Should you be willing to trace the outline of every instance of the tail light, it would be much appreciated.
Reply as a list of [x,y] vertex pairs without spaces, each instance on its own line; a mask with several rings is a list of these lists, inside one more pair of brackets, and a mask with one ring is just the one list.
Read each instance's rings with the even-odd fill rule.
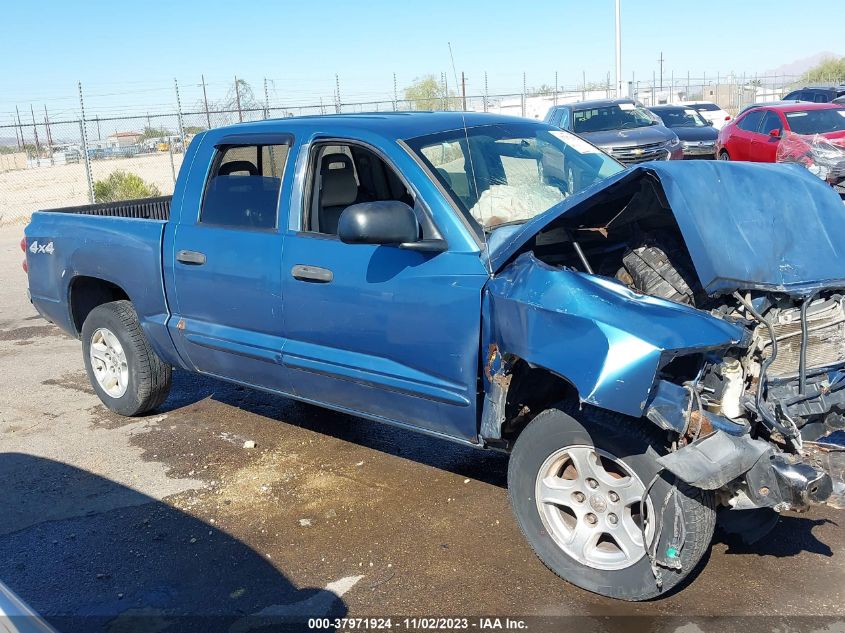
[[731,120],[731,116],[729,115],[728,115],[725,117],[725,121],[729,121]]
[[[20,246],[23,253],[25,254],[27,249],[27,245],[26,236],[23,236],[20,242]],[[28,263],[25,256],[22,262],[22,267],[24,272],[28,274]]]

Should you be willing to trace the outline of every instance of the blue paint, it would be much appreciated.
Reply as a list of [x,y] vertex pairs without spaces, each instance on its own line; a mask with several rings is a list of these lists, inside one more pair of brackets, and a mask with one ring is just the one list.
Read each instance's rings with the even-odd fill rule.
[[[581,400],[624,414],[640,416],[654,386],[657,369],[674,353],[724,348],[741,340],[742,328],[692,308],[633,293],[613,280],[545,265],[528,252],[533,235],[556,222],[576,220],[619,187],[636,185],[639,178],[659,180],[690,249],[697,272],[709,291],[719,291],[746,280],[793,288],[845,277],[845,262],[840,251],[845,225],[833,222],[834,211],[821,183],[801,169],[713,164],[653,164],[626,170],[574,196],[527,223],[494,230],[486,248],[479,228],[467,225],[402,140],[462,127],[464,118],[456,113],[332,116],[258,122],[203,132],[191,142],[177,181],[168,222],[37,212],[25,232],[29,240],[53,240],[54,255],[28,255],[32,301],[43,315],[76,336],[67,300],[72,280],[85,275],[112,282],[127,292],[155,351],[172,365],[467,443],[477,443],[481,401],[489,384],[482,368],[489,344],[562,376],[577,388]],[[343,244],[334,237],[304,232],[301,225],[305,167],[312,142],[329,138],[363,142],[383,156],[402,176],[448,246],[443,253],[426,253],[385,246]],[[197,222],[214,148],[227,143],[290,143],[274,224],[243,230]],[[755,245],[751,233],[777,205],[796,216],[787,229],[798,233],[802,222],[825,238],[805,255],[787,240]],[[299,264],[331,269],[332,283],[306,283],[291,276],[291,269]],[[467,125],[526,122],[503,116],[467,113]],[[176,261],[179,250],[201,251],[208,258],[198,267]],[[752,185],[766,192],[751,196]]]

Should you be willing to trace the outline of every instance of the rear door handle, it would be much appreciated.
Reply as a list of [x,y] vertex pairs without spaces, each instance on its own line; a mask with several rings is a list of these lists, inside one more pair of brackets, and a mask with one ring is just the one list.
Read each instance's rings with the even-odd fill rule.
[[187,250],[181,250],[177,252],[176,259],[182,263],[192,265],[202,265],[206,263],[206,258],[205,254],[200,252]]
[[308,282],[321,283],[330,283],[333,279],[333,274],[331,270],[319,267],[306,265],[294,265],[291,270],[291,274],[295,279]]

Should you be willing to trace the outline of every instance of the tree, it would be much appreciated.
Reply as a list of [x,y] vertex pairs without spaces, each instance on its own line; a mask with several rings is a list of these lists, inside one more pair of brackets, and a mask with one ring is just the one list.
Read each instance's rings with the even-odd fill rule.
[[460,107],[460,101],[452,90],[448,92],[432,73],[419,78],[415,78],[414,82],[403,90],[405,100],[409,102],[414,110],[421,110],[456,109]]
[[806,72],[800,83],[805,83],[809,84],[816,83],[825,83],[838,84],[845,81],[845,57],[836,58],[830,57],[821,61],[818,65]]
[[145,126],[141,135],[138,142],[141,142],[150,139],[161,138],[166,137],[171,135],[171,132],[165,128],[161,127],[158,128],[149,126]]
[[94,195],[97,203],[106,202],[111,202],[157,196],[161,195],[160,190],[153,184],[146,182],[138,175],[120,170],[116,170],[103,180],[94,181]]
[[241,111],[250,110],[260,110],[264,108],[263,102],[256,98],[253,88],[246,80],[237,79],[237,92],[234,84],[230,87],[224,101],[218,105],[220,106],[213,109],[237,111],[239,102]]
[[526,96],[540,96],[551,95],[555,93],[555,88],[544,83],[537,87],[529,88]]

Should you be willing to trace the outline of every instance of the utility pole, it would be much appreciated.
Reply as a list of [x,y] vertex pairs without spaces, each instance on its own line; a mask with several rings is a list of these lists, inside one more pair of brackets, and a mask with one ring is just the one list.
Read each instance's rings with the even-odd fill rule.
[[488,112],[488,100],[489,96],[488,89],[488,82],[487,73],[485,70],[484,75],[484,112]]
[[17,125],[20,133],[21,143],[21,148],[24,149],[26,145],[24,139],[23,126],[22,126],[18,107],[16,104]]
[[621,57],[621,0],[615,0],[615,42],[616,64],[615,73],[616,71],[616,98],[622,98],[622,80]]
[[53,145],[52,137],[50,129],[50,125],[47,108],[46,104],[44,105],[45,121],[45,125],[47,137],[47,141],[51,148],[51,154],[52,152],[52,143]]
[[54,164],[53,141],[50,129],[50,125],[49,120],[46,103],[44,106],[45,122],[45,127],[51,165],[55,165]]
[[527,98],[527,87],[526,74],[527,73],[523,72],[523,80],[522,97],[522,101],[521,116],[524,117],[526,116]]
[[393,73],[393,109],[395,112],[398,108],[398,99],[397,80],[396,73]]
[[554,98],[554,105],[557,105],[558,101],[558,73],[559,72],[555,71],[555,77]]
[[237,76],[235,76],[235,84],[236,102],[238,113],[239,118],[239,122],[243,122],[243,119],[241,107],[239,87],[239,84]]
[[335,80],[336,84],[335,88],[336,96],[336,113],[340,114],[341,110],[341,98],[339,84],[339,76],[336,72],[335,76]]
[[79,81],[78,86],[81,118],[80,123],[80,129],[83,155],[88,183],[89,202],[92,204],[96,202],[94,192],[94,184],[88,148],[87,127],[86,123],[83,96],[81,81]]
[[266,76],[264,79],[264,85],[265,107],[265,119],[269,119],[269,99],[268,84]]
[[34,109],[31,103],[31,112],[35,142],[36,146],[36,166],[38,166],[38,162],[40,158],[41,151],[38,133],[34,113]]
[[661,50],[660,56],[658,60],[659,64],[660,88],[661,92],[663,89],[663,80],[664,58]]
[[463,111],[467,111],[466,92],[466,80],[465,75],[463,70],[461,76],[461,80],[462,102],[462,107]]
[[206,83],[204,79],[204,73],[202,76],[201,74],[204,103],[206,117],[207,121],[207,125],[208,129],[211,129],[210,115],[209,112],[207,96],[206,87]]
[[174,78],[174,84],[176,97],[179,131],[182,143],[183,151],[184,153],[185,145],[185,135],[182,114],[181,102],[177,78]]
[[14,129],[16,137],[16,141],[17,149],[20,150],[22,149],[22,142],[19,135],[19,131],[15,122],[15,118],[13,114],[12,116],[12,126]]

